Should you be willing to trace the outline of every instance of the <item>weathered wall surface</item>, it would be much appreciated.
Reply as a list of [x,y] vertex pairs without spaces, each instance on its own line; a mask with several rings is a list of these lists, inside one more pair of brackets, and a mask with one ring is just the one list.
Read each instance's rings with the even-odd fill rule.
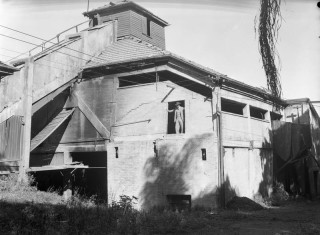
[[[128,141],[116,142],[108,147],[108,184],[109,200],[116,199],[121,194],[138,197],[138,208],[149,208],[155,205],[167,205],[166,198],[167,194],[191,195],[192,201],[192,205],[201,205],[217,207],[217,187],[218,159],[213,136],[209,134],[203,135],[198,135],[188,138],[182,138],[178,136],[170,138],[157,139],[155,142],[151,141]],[[201,148],[205,148],[207,152],[207,161],[202,160]],[[117,159],[115,147],[119,148],[118,149]]]
[[[135,136],[156,134],[165,135],[167,134],[168,121],[174,122],[172,120],[168,120],[168,102],[171,102],[185,100],[185,134],[213,133],[212,122],[212,111],[210,101],[204,101],[205,97],[181,87],[176,86],[170,82],[160,82],[157,86],[154,84],[147,84],[143,85],[119,88],[116,95],[116,101],[117,105],[116,112],[116,122],[113,128],[113,133],[115,137],[126,136]],[[174,87],[176,87],[165,100],[161,102],[172,89]]]
[[[273,171],[272,173],[273,155],[271,146],[272,136],[272,130],[270,116],[270,112],[273,110],[271,105],[265,102],[262,102],[246,96],[224,90],[221,90],[221,97],[230,100],[243,104],[243,115],[232,113],[222,111],[222,131],[224,151],[224,177],[225,183],[226,201],[230,200],[235,195],[253,198],[256,194],[260,194],[266,196],[270,194],[272,189]],[[265,119],[261,120],[250,116],[250,106],[266,110]]]
[[34,102],[76,77],[83,67],[90,59],[103,51],[108,46],[114,41],[113,32],[113,27],[112,22],[101,28],[93,29],[81,32],[81,38],[73,42],[65,42],[66,47],[62,47],[46,56],[35,61],[34,70],[33,101]]
[[[108,183],[109,201],[116,198],[122,194],[139,197],[139,208],[148,208],[158,204],[166,204],[166,194],[191,195],[193,205],[204,205],[213,207],[217,206],[218,166],[217,141],[214,135],[212,124],[212,110],[210,101],[205,101],[205,97],[167,81],[156,84],[147,84],[118,88],[116,92],[116,122],[112,128],[112,132],[115,142],[108,146]],[[168,102],[178,101],[185,100],[185,117],[186,123],[185,134],[167,134],[168,118]],[[202,160],[202,149],[206,149],[206,160]],[[173,91],[166,97],[173,87]]]
[[[54,46],[46,55],[34,61],[33,96],[33,103],[61,86],[77,76],[83,66],[93,56],[97,55],[114,41],[113,28],[112,22],[101,28],[84,31],[80,33],[81,38],[74,41],[65,40],[58,46]],[[20,71],[15,73],[2,79],[0,85],[0,120],[2,121],[14,114],[18,115],[22,114],[21,100],[23,99],[25,83],[23,79],[24,67]],[[5,113],[11,111],[9,115],[5,115]],[[3,107],[8,107],[6,111]]]

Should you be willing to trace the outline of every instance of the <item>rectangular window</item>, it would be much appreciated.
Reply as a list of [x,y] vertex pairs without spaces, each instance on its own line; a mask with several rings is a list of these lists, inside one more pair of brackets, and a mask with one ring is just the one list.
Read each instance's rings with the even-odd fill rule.
[[271,112],[270,111],[270,116],[272,121],[277,120],[281,120],[282,116],[282,115],[277,113]]
[[190,210],[191,208],[191,195],[167,195],[167,200],[169,205],[172,210],[176,211],[176,210],[180,211],[185,210]]
[[247,104],[240,103],[232,100],[224,99],[226,98],[221,98],[221,111],[227,112],[235,114],[244,115],[244,109],[246,105]]
[[146,32],[147,30],[147,35],[150,36],[151,36],[151,24],[149,23],[151,23],[150,19],[147,19],[147,26],[146,24],[147,28]]
[[250,115],[251,117],[259,119],[264,120],[266,119],[266,115],[267,111],[256,107],[250,106]]
[[168,126],[167,133],[170,134],[178,134],[185,133],[185,101],[183,100],[179,100],[181,101],[168,102]]

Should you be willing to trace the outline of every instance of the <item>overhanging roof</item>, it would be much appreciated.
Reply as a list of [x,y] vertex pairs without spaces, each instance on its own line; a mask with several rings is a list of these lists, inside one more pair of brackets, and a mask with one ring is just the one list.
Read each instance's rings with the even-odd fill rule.
[[130,36],[122,38],[108,47],[99,55],[93,58],[84,68],[83,73],[85,78],[89,74],[98,77],[104,74],[111,74],[127,72],[142,69],[148,67],[156,67],[162,65],[167,65],[173,68],[184,72],[208,84],[215,86],[218,84],[226,88],[232,87],[238,89],[257,95],[265,99],[274,101],[278,104],[283,105],[283,100],[276,98],[261,88],[251,86],[231,78],[212,69],[204,66],[165,50],[159,48],[151,44]]
[[0,77],[10,75],[14,73],[15,71],[19,71],[20,70],[12,66],[6,64],[0,61]]

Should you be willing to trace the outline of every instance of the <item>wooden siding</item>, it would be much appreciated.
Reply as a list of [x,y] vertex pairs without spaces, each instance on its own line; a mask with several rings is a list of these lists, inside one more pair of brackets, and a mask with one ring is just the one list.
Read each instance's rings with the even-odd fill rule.
[[158,47],[162,49],[165,49],[165,37],[164,28],[152,21],[150,23],[150,36],[146,35],[146,31],[143,26],[146,26],[146,17],[139,14],[133,11],[131,11],[131,33],[132,35],[137,37]]
[[12,117],[1,123],[0,124],[0,161],[4,161],[9,160],[9,161],[16,160],[20,160],[22,148],[22,144],[23,126],[22,117],[20,116],[12,116]]
[[102,12],[100,16],[101,18],[101,23],[107,22],[108,21],[117,20],[118,22],[117,37],[121,37],[125,36],[130,35],[130,29],[131,25],[130,18],[130,11],[126,11],[122,12],[110,15],[104,15]]

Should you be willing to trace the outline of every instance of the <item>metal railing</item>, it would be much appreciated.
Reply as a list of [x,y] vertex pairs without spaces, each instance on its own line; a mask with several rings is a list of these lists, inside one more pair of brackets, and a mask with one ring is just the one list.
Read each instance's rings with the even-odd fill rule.
[[[57,35],[50,39],[45,41],[39,45],[33,48],[28,51],[30,57],[34,51],[40,48],[41,48],[41,51],[39,52],[37,52],[33,55],[37,55],[43,52],[44,50],[50,48],[45,45],[49,43],[52,44],[49,46],[54,46],[59,44],[61,41],[60,42],[61,35],[66,33],[67,32],[71,33],[70,32],[70,31],[75,29],[75,33],[78,33],[79,31],[79,30],[81,31],[89,27],[85,27],[81,30],[80,30],[80,26],[84,25],[84,24],[89,22],[91,20],[88,20],[86,21],[71,27],[57,34]],[[57,40],[57,42],[54,42],[54,40]]]

